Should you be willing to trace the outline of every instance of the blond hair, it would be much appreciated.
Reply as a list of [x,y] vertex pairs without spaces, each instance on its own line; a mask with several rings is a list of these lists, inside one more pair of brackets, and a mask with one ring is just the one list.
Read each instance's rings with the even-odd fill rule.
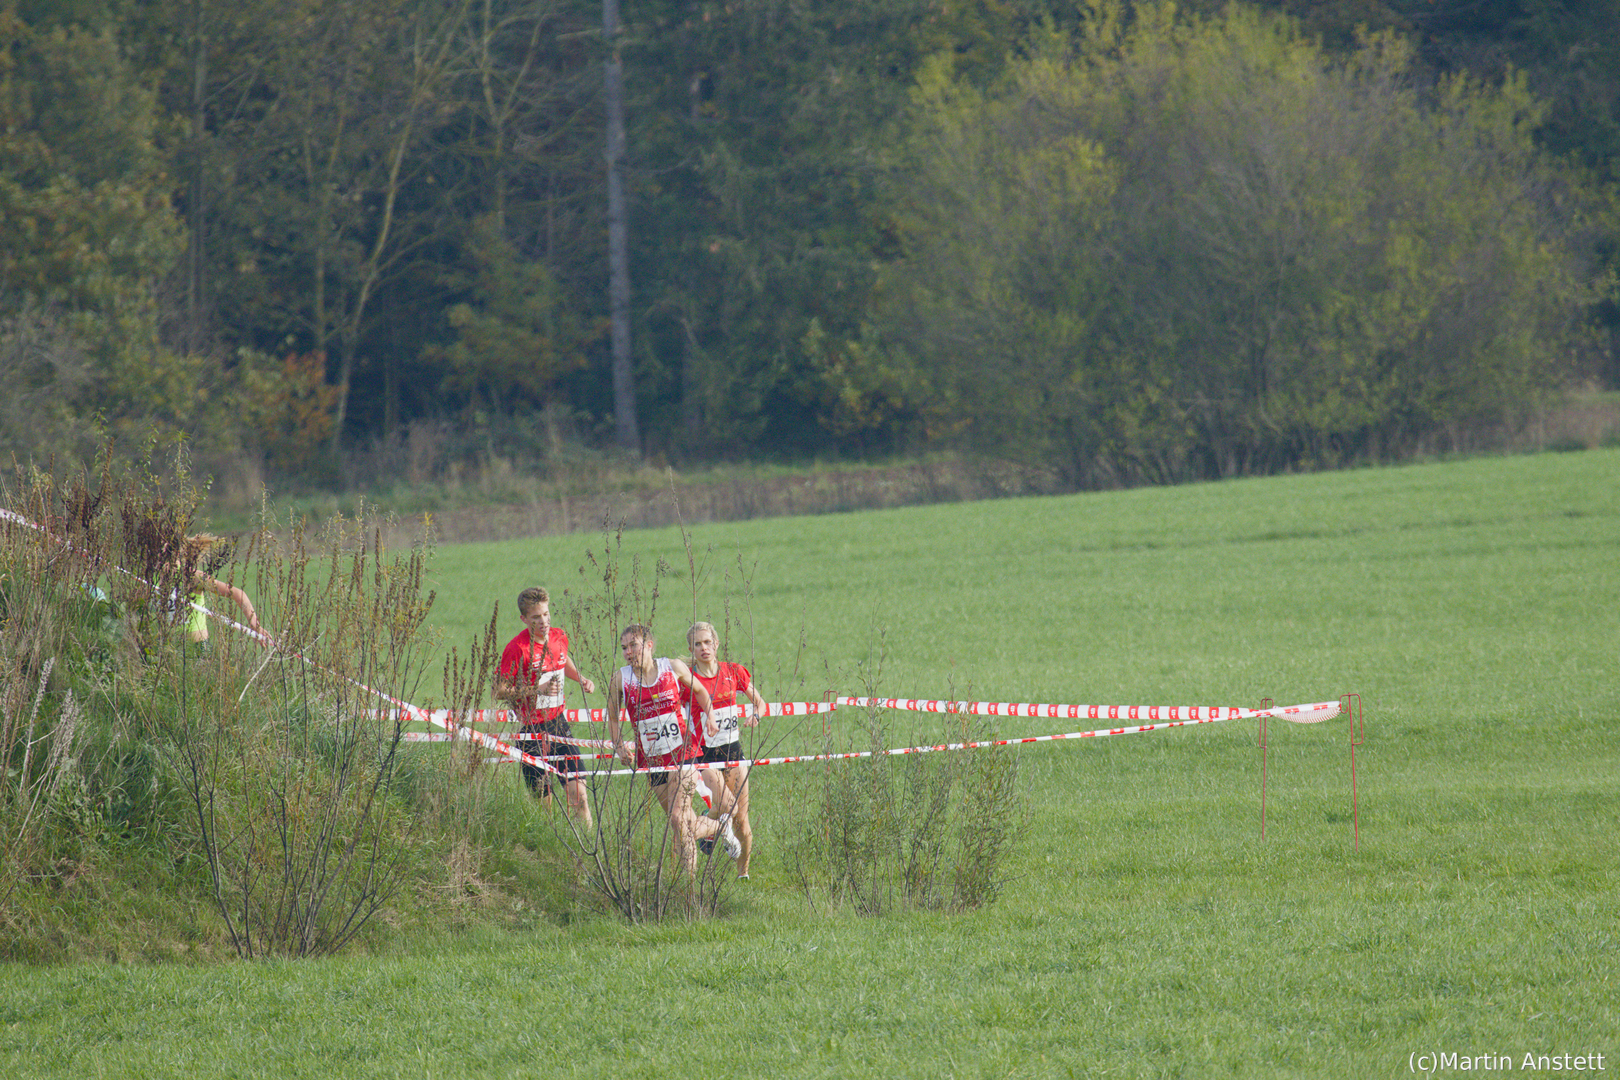
[[209,533],[200,533],[187,536],[184,542],[186,554],[193,558],[199,558],[214,545],[221,542],[222,538],[217,535]]

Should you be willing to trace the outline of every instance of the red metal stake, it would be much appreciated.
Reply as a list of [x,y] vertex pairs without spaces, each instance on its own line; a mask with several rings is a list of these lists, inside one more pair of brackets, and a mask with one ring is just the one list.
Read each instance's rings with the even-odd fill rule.
[[[1258,725],[1258,742],[1262,758],[1262,778],[1260,796],[1260,838],[1264,843],[1266,835],[1266,802],[1268,749],[1267,728],[1267,717],[1261,714]],[[1265,710],[1273,707],[1273,700],[1268,697],[1261,700],[1260,709]]]

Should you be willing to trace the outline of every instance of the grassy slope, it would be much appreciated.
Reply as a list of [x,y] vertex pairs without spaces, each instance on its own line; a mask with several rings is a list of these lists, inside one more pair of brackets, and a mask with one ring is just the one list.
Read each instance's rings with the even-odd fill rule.
[[[1369,1076],[1406,1074],[1411,1052],[1522,1055],[1599,1052],[1620,1068],[1620,876],[1616,860],[1620,762],[1620,451],[1608,450],[1151,490],[712,526],[695,533],[700,554],[716,549],[696,609],[713,620],[746,600],[722,575],[740,544],[752,571],[752,644],[741,646],[774,699],[857,689],[883,627],[888,654],[879,688],[892,695],[1118,704],[1287,702],[1363,694],[1367,741],[1360,753],[1361,851],[1352,850],[1345,724],[1272,727],[1268,840],[1257,839],[1258,761],[1252,724],[1206,727],[1020,750],[1035,817],[1002,902],[965,916],[812,914],[784,883],[770,773],[758,777],[756,880],[733,892],[733,916],[708,925],[631,928],[572,909],[513,934],[422,932],[389,956],[203,969],[104,967],[4,971],[0,978],[0,1070],[9,1075],[574,1075]],[[562,538],[441,551],[437,621],[451,642],[464,642],[531,580],[552,586],[562,614],[578,597],[581,539]],[[627,533],[624,549],[683,565],[661,592],[659,629],[673,646],[694,606],[677,534]],[[1075,724],[1005,721],[1006,734],[1046,733]],[[575,650],[604,657],[613,632],[603,627]],[[808,750],[804,734],[776,729],[776,745]]]

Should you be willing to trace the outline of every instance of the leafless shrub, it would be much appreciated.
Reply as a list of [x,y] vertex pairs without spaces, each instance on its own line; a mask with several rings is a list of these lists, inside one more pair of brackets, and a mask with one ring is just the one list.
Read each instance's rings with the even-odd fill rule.
[[343,947],[401,886],[411,839],[404,805],[390,791],[398,768],[401,717],[385,703],[412,698],[422,674],[416,635],[434,597],[421,595],[424,549],[389,559],[359,521],[328,522],[318,555],[297,527],[287,549],[254,540],[252,578],[259,587],[274,644],[268,651],[246,637],[233,637],[197,661],[159,664],[158,679],[179,707],[172,745],[210,872],[215,903],[239,955],[302,955],[331,953]]
[[[889,755],[896,747],[887,709],[840,710],[839,716],[859,716],[860,723],[840,736],[829,730],[823,741],[826,755],[868,751],[871,756],[820,763],[795,776],[788,793],[793,827],[788,841],[790,869],[811,908],[848,906],[863,914],[876,915],[905,908],[972,909],[993,901],[1002,887],[1001,863],[1026,819],[1017,782],[1017,759],[1004,748],[947,751],[946,744],[980,741],[992,737],[985,724],[964,714],[944,713],[934,752]],[[866,696],[878,697],[883,657],[881,642],[874,660],[857,668]]]

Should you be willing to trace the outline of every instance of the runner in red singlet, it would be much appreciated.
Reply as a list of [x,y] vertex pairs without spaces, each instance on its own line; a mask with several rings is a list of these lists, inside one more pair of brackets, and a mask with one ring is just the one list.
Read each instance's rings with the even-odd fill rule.
[[531,753],[548,759],[557,771],[553,774],[522,762],[521,769],[526,784],[543,798],[549,798],[551,791],[550,775],[556,775],[562,782],[573,816],[588,829],[592,821],[580,758],[570,744],[553,742],[554,737],[570,738],[570,725],[563,716],[565,704],[564,677],[579,683],[587,694],[595,691],[594,681],[580,674],[568,654],[568,637],[562,629],[550,626],[549,597],[543,587],[526,588],[518,596],[519,615],[526,628],[507,643],[498,668],[494,696],[510,703],[523,717],[522,736],[540,736],[540,742],[525,741],[521,745]]
[[[749,819],[748,767],[741,743],[739,726],[755,727],[766,710],[766,704],[753,684],[748,668],[738,663],[718,661],[718,638],[712,623],[695,622],[686,634],[692,657],[690,667],[693,677],[708,692],[719,731],[713,740],[704,735],[702,762],[709,763],[737,761],[742,763],[730,768],[703,767],[704,782],[717,794],[708,815],[724,823],[729,815],[740,843],[741,853],[737,860],[738,879],[748,879],[752,845],[751,825]],[[683,703],[690,703],[690,695],[683,692]],[[739,703],[739,693],[746,697]]]
[[621,647],[627,663],[611,677],[608,687],[608,734],[622,760],[631,761],[630,745],[620,741],[621,712],[627,713],[635,734],[634,761],[636,769],[658,769],[648,774],[651,787],[668,816],[676,854],[689,875],[695,874],[697,854],[694,841],[718,835],[734,859],[742,850],[728,823],[696,815],[692,803],[698,778],[692,763],[702,755],[680,701],[683,689],[693,697],[695,711],[702,712],[704,730],[717,730],[708,693],[693,680],[690,670],[681,660],[654,657],[655,641],[650,628],[634,623],[621,633]]

